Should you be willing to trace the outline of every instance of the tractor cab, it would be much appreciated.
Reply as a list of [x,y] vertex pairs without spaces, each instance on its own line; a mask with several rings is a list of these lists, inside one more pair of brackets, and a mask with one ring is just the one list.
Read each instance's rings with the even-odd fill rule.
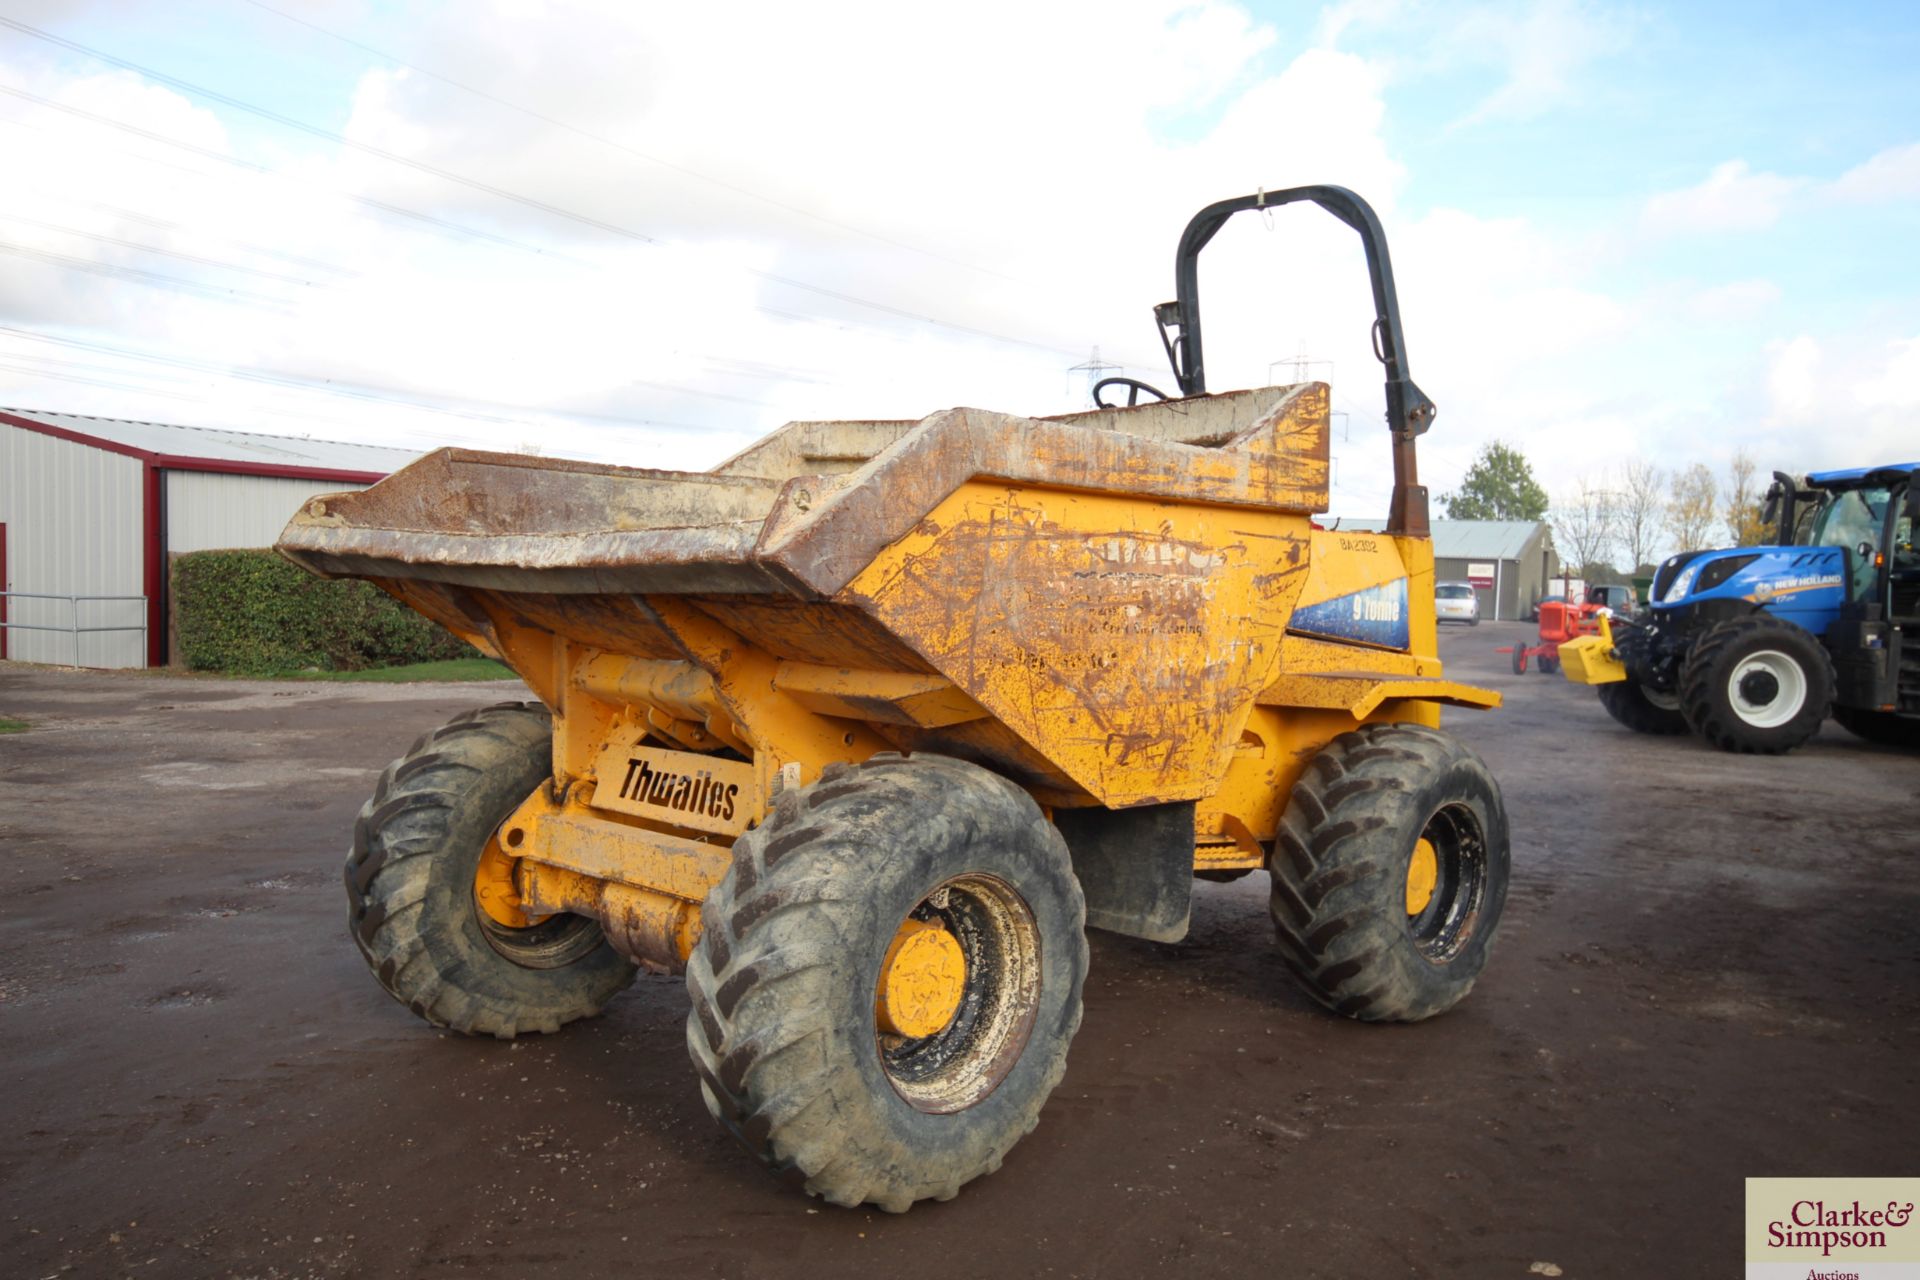
[[1916,511],[1920,509],[1920,490],[1913,481],[1920,462],[1815,474],[1798,483],[1778,472],[1768,495],[1767,519],[1786,545],[1840,549],[1846,560],[1845,596],[1854,606],[1877,606],[1886,618],[1913,618],[1916,612],[1916,595],[1920,595],[1920,557],[1915,551],[1913,533]]

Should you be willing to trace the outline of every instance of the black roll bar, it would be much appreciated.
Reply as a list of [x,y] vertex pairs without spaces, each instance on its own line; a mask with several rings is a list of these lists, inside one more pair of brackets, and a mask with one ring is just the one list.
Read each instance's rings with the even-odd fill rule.
[[1204,354],[1198,296],[1198,256],[1230,216],[1304,201],[1316,204],[1358,232],[1365,250],[1376,314],[1372,335],[1374,352],[1385,368],[1386,419],[1391,433],[1395,479],[1387,532],[1427,537],[1430,530],[1426,489],[1418,483],[1415,440],[1430,427],[1437,406],[1411,381],[1385,233],[1374,211],[1358,194],[1340,186],[1316,185],[1266,192],[1210,204],[1190,220],[1180,240],[1176,258],[1176,301],[1154,308],[1161,337],[1183,396],[1206,395]]

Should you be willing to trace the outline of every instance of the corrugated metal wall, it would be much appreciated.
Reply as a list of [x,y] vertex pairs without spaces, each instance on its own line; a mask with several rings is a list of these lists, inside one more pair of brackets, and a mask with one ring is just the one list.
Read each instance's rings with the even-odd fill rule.
[[[1508,620],[1525,619],[1535,603],[1544,595],[1558,590],[1547,581],[1559,568],[1558,558],[1546,544],[1543,525],[1526,543],[1518,558],[1500,560],[1497,576],[1499,595],[1497,611],[1493,588],[1476,589],[1482,620]],[[1440,558],[1435,563],[1435,581],[1468,581],[1470,565],[1495,563],[1492,559]]]
[[166,548],[170,554],[217,549],[270,547],[302,504],[315,495],[365,487],[341,482],[178,471],[165,472]]
[[[65,595],[140,595],[143,589],[141,464],[138,460],[0,423],[0,523],[5,523],[10,590]],[[139,631],[80,636],[80,664],[107,667],[144,666],[145,652]],[[74,663],[73,639],[64,633],[8,630],[8,656],[18,660]],[[67,601],[8,600],[10,621],[67,627],[73,615]],[[80,604],[81,625],[134,625],[145,621],[143,606],[130,602]]]

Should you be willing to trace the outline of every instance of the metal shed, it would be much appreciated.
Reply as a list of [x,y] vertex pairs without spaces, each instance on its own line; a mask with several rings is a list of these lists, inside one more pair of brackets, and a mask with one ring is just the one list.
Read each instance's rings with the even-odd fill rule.
[[270,547],[296,507],[313,495],[370,485],[417,456],[416,451],[262,434],[24,410],[0,410],[0,593],[0,658],[101,667],[157,666],[166,663],[166,567],[168,554],[219,548]]
[[[1546,583],[1560,571],[1549,524],[1537,521],[1434,520],[1432,524],[1436,581],[1466,581],[1474,584],[1482,618],[1492,620],[1524,618],[1528,609],[1550,590]],[[1386,520],[1339,520],[1339,528],[1372,531],[1384,529]]]

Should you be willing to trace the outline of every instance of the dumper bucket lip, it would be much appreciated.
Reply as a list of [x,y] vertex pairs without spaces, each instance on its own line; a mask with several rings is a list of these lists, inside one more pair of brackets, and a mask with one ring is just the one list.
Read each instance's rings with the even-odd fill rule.
[[[962,485],[977,480],[1168,501],[1313,512],[1324,510],[1327,496],[1326,386],[1315,382],[1048,421],[962,407],[924,418],[851,473],[778,478],[734,472],[673,472],[455,449],[432,453],[366,490],[317,497],[296,513],[276,545],[289,558],[325,575],[435,580],[477,588],[570,593],[785,593],[821,599],[837,594],[884,548],[906,535]],[[1161,418],[1176,419],[1192,443],[1174,437]],[[1114,424],[1156,425],[1152,432],[1133,433]]]

